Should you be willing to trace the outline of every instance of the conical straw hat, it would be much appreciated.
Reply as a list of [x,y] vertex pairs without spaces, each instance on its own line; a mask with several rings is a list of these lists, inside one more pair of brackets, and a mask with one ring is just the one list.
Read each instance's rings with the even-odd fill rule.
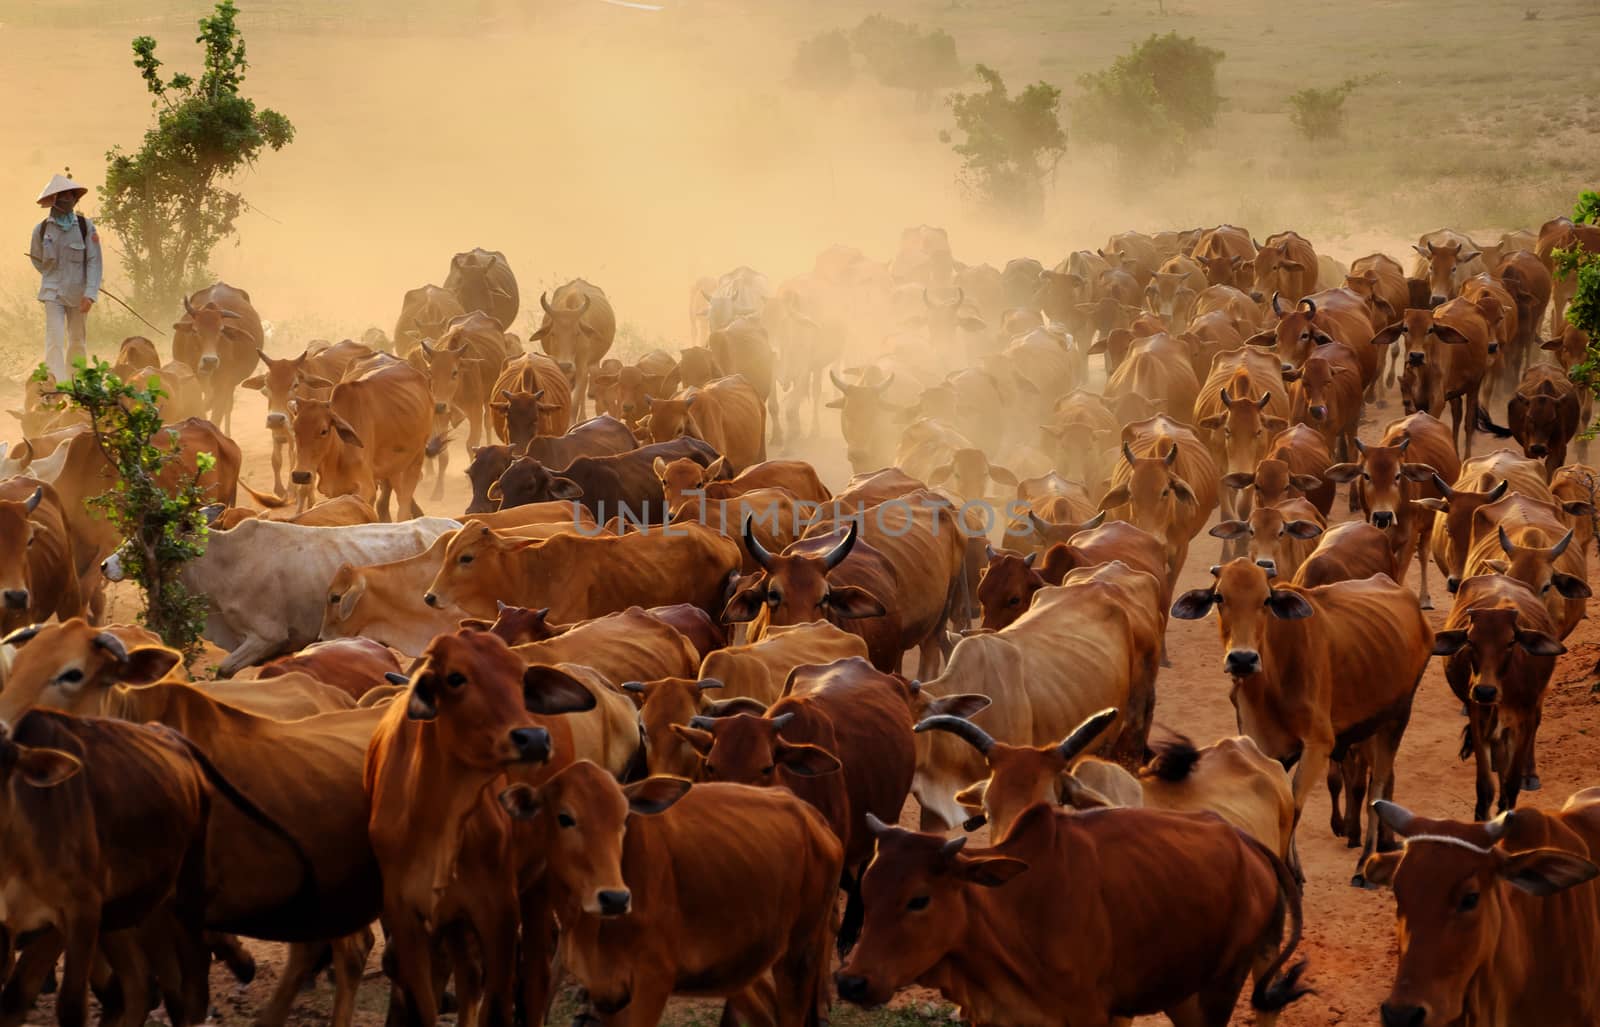
[[40,195],[37,202],[42,206],[49,206],[57,194],[64,192],[75,192],[80,199],[89,191],[87,187],[83,187],[64,175],[55,174]]

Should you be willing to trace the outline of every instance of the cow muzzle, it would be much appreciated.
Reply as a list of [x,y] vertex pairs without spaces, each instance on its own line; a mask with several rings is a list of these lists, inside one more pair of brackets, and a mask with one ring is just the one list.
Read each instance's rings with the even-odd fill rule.
[[1328,414],[1328,408],[1324,405],[1316,405],[1309,408],[1308,413],[1312,419],[1319,422],[1326,421]]
[[441,608],[441,604],[439,596],[431,591],[426,593],[423,598],[424,603],[431,608]]
[[434,403],[434,413],[437,414],[442,415],[448,412],[448,406],[444,403]]
[[869,1005],[870,986],[868,980],[864,977],[837,972],[835,976],[835,983],[839,997],[845,1001],[860,1005]]
[[1423,365],[1425,361],[1425,353],[1421,351],[1407,351],[1407,362],[1408,366],[1419,367]]
[[1548,455],[1549,451],[1547,445],[1536,443],[1528,446],[1528,455],[1531,457],[1544,457]]
[[109,581],[118,582],[124,580],[125,571],[118,553],[114,553],[101,562],[100,568],[103,576]]
[[1474,702],[1483,705],[1490,705],[1496,703],[1499,698],[1499,690],[1497,686],[1480,684],[1474,686],[1471,690],[1471,697]]
[[1225,657],[1225,669],[1229,675],[1239,677],[1252,675],[1261,672],[1261,661],[1259,653],[1253,650],[1242,650],[1236,649],[1228,652]]
[[1250,295],[1252,300],[1257,303],[1263,302],[1265,298],[1263,293],[1254,290]]
[[551,754],[551,743],[548,731],[541,727],[513,729],[510,733],[510,739],[518,762],[544,763],[549,761]]
[[1448,301],[1448,298],[1442,295],[1436,294],[1430,295],[1430,306],[1435,307],[1442,305]]
[[307,485],[311,484],[312,478],[311,472],[300,470],[291,471],[291,482],[297,485]]
[[1422,1006],[1399,1006],[1383,1003],[1380,1008],[1382,1027],[1424,1027],[1428,1018],[1428,1011]]
[[1395,514],[1391,511],[1373,511],[1370,516],[1371,523],[1376,527],[1380,529],[1387,529],[1393,526],[1395,521]]
[[1447,591],[1452,595],[1458,592],[1460,584],[1460,579],[1453,576],[1447,576],[1446,583]]
[[273,411],[268,413],[266,420],[266,424],[269,429],[280,429],[288,426],[289,420],[287,413],[279,411]]
[[612,917],[625,915],[631,910],[631,893],[628,889],[599,890],[595,897],[599,913],[603,917]]
[[209,374],[215,371],[219,363],[219,358],[213,355],[207,355],[201,357],[198,364],[197,371],[203,374]]
[[30,592],[26,589],[9,589],[0,594],[0,599],[3,599],[4,607],[11,610],[26,610],[29,604]]

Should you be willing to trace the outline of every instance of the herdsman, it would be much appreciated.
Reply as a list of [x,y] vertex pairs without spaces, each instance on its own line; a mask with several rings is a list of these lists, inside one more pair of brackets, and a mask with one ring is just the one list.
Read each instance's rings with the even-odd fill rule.
[[45,363],[58,382],[69,377],[71,359],[86,356],[86,316],[98,297],[102,276],[102,256],[98,233],[88,218],[74,212],[75,205],[89,190],[59,173],[53,177],[38,197],[38,205],[49,208],[47,215],[32,232],[30,254],[34,267],[42,276],[38,298],[45,308]]

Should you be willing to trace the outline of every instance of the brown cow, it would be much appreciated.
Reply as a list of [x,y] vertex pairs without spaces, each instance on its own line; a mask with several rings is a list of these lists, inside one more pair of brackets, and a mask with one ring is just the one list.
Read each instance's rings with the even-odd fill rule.
[[[428,376],[435,424],[441,427],[464,417],[468,425],[467,448],[475,448],[483,436],[488,404],[494,393],[492,389],[509,355],[506,338],[499,322],[480,309],[451,319],[444,334],[435,343],[423,338],[409,360]],[[445,464],[441,462],[434,499],[441,498]]]
[[[1550,488],[1555,499],[1565,507],[1569,503],[1580,502],[1589,504],[1591,510],[1600,509],[1600,473],[1595,468],[1582,464],[1571,464],[1557,470],[1550,480]],[[1569,522],[1575,533],[1574,543],[1580,551],[1587,552],[1595,536],[1595,523],[1591,513],[1573,515]]]
[[1245,265],[1256,256],[1256,246],[1247,231],[1230,225],[1221,225],[1204,233],[1190,255],[1203,266],[1208,281],[1213,285],[1225,285],[1248,291],[1253,283],[1250,269]]
[[1114,519],[1126,520],[1162,540],[1167,552],[1168,580],[1175,582],[1185,562],[1190,542],[1203,528],[1217,504],[1217,470],[1208,450],[1190,429],[1167,416],[1160,415],[1126,425],[1123,431],[1123,460],[1113,471],[1112,486],[1099,505]]
[[[1328,760],[1349,745],[1370,739],[1371,794],[1386,799],[1394,789],[1393,762],[1410,716],[1412,701],[1431,652],[1433,632],[1411,593],[1385,576],[1308,588],[1275,588],[1268,571],[1243,558],[1215,568],[1215,585],[1183,594],[1173,605],[1172,616],[1198,620],[1216,606],[1224,650],[1223,668],[1233,681],[1232,700],[1244,731],[1268,754],[1288,764],[1297,761],[1294,782],[1297,820],[1313,787],[1324,780]],[[1376,850],[1380,834],[1376,820],[1369,816],[1362,859]],[[1360,864],[1353,883],[1361,887]]]
[[264,341],[261,320],[246,291],[219,282],[184,298],[185,316],[173,325],[173,356],[193,369],[202,384],[210,420],[230,434],[235,390],[249,375]]
[[1240,490],[1236,511],[1243,516],[1254,504],[1270,504],[1297,497],[1307,498],[1326,517],[1331,509],[1336,493],[1336,484],[1323,480],[1322,475],[1333,462],[1325,438],[1309,425],[1297,424],[1285,429],[1272,438],[1265,458],[1250,473],[1226,475],[1222,480],[1222,486]]
[[1499,772],[1497,812],[1514,809],[1520,790],[1540,787],[1532,762],[1544,695],[1555,666],[1555,658],[1567,650],[1554,636],[1554,627],[1539,597],[1521,582],[1500,574],[1474,576],[1463,581],[1445,625],[1435,637],[1432,654],[1448,658],[1444,674],[1453,694],[1469,709],[1469,729],[1461,747],[1463,759],[1470,753],[1476,758],[1476,820],[1487,820],[1490,802],[1496,798],[1495,770]]
[[796,667],[806,664],[825,664],[849,657],[868,657],[860,637],[823,620],[801,624],[769,627],[761,641],[723,648],[705,655],[698,670],[700,679],[715,679],[723,683],[723,698],[751,697],[768,706],[780,697],[790,672]]
[[1148,573],[1160,583],[1160,606],[1163,611],[1171,604],[1165,549],[1158,538],[1124,521],[1113,521],[1107,524],[1067,531],[1051,527],[1045,538],[1046,548],[1038,555],[1019,556],[1010,552],[988,551],[988,563],[978,587],[983,629],[999,630],[1012,624],[1029,609],[1034,594],[1048,585],[1059,585],[1072,570],[1120,561],[1134,569]]
[[388,705],[367,749],[362,781],[371,803],[368,834],[382,874],[383,922],[389,937],[385,956],[401,1021],[431,1027],[437,1016],[432,950],[447,934],[458,932],[475,941],[483,964],[481,979],[469,969],[463,946],[452,945],[460,999],[466,1014],[477,1014],[477,1000],[485,998],[484,1023],[498,1027],[510,1025],[519,904],[509,822],[489,791],[504,788],[510,770],[535,780],[575,758],[570,729],[558,716],[593,709],[597,698],[575,679],[546,667],[525,667],[500,639],[487,633],[464,630],[434,639],[411,678],[407,694]]
[[242,381],[241,387],[263,392],[267,407],[266,425],[273,437],[272,463],[275,493],[280,496],[286,495],[281,473],[286,452],[292,455],[294,440],[290,423],[290,399],[296,396],[325,400],[327,392],[342,379],[351,366],[375,355],[375,350],[347,339],[314,353],[308,350],[293,358],[274,358],[261,351],[256,354],[266,370]]
[[[1246,977],[1255,972],[1251,1001],[1258,1025],[1275,1025],[1280,1010],[1301,995],[1299,963],[1284,972],[1301,938],[1299,894],[1291,874],[1269,850],[1215,816],[1139,809],[1106,810],[1087,816],[1061,812],[1041,803],[1030,807],[994,847],[963,853],[965,839],[913,833],[874,821],[877,850],[862,884],[867,916],[860,943],[835,978],[840,997],[860,1005],[882,1005],[900,988],[915,983],[937,988],[970,1022],[990,1024],[1110,1024],[1127,1015],[1166,1012],[1174,1022],[1217,1027],[1228,1023]],[[1059,924],[1084,918],[1102,926],[1093,940],[1059,928]],[[1285,918],[1294,921],[1286,944],[1282,937]],[[1015,959],[1018,951],[1030,953],[1025,965]]]
[[576,279],[558,288],[548,300],[543,292],[539,299],[545,314],[540,327],[530,338],[539,341],[546,353],[573,376],[571,423],[583,420],[589,379],[593,369],[605,356],[613,342],[616,329],[615,313],[604,291],[582,279]]
[[[1542,264],[1554,273],[1553,254],[1555,250],[1577,250],[1600,255],[1600,226],[1585,224],[1575,224],[1565,216],[1552,219],[1541,226],[1535,250],[1536,255]],[[1576,274],[1554,279],[1550,310],[1552,335],[1558,330],[1565,318],[1568,305],[1575,296],[1577,288]]]
[[1395,985],[1381,1006],[1383,1027],[1409,1027],[1420,1024],[1539,1024],[1551,1027],[1584,1027],[1600,1018],[1600,987],[1587,969],[1600,942],[1600,890],[1591,882],[1600,872],[1594,860],[1600,844],[1596,813],[1600,795],[1592,788],[1573,795],[1559,813],[1523,808],[1484,824],[1425,819],[1389,802],[1377,803],[1377,812],[1406,842],[1403,851],[1374,857],[1366,867],[1369,881],[1394,887],[1400,943]]
[[769,460],[749,466],[731,479],[725,479],[728,461],[721,458],[707,466],[690,459],[653,462],[653,469],[662,483],[669,509],[677,512],[686,502],[721,503],[754,491],[777,488],[786,492],[799,502],[816,506],[826,503],[832,496],[812,465],[802,460]]
[[434,285],[427,285],[405,292],[393,336],[396,354],[403,359],[419,349],[422,339],[438,339],[443,335],[452,319],[467,313],[454,293]]
[[1376,330],[1369,316],[1367,302],[1356,293],[1343,288],[1320,291],[1304,298],[1292,309],[1273,299],[1272,309],[1280,318],[1276,327],[1248,341],[1274,346],[1281,359],[1297,367],[1314,355],[1324,356],[1336,363],[1344,363],[1359,370],[1364,394],[1369,401],[1374,401],[1380,364],[1378,352],[1370,343]]
[[1226,486],[1227,475],[1251,472],[1265,456],[1272,438],[1287,427],[1291,408],[1282,370],[1275,354],[1256,347],[1244,347],[1236,351],[1217,354],[1195,404],[1193,422],[1210,433],[1211,452],[1225,478],[1220,500],[1224,517],[1242,516],[1236,488]]
[[607,414],[631,424],[644,413],[646,405],[644,397],[648,395],[671,395],[678,390],[678,360],[665,351],[657,349],[646,353],[631,365],[609,358],[597,367],[591,379],[591,397],[595,402],[595,414]]
[[541,354],[523,354],[507,361],[491,387],[489,405],[489,412],[496,436],[515,447],[524,446],[536,436],[562,436],[573,426],[570,417],[570,385],[556,362]]
[[1120,427],[1118,419],[1099,395],[1081,390],[1074,390],[1056,401],[1047,422],[1039,425],[1044,451],[1052,467],[1070,480],[1081,482],[1096,491],[1107,485],[1112,464],[1117,457],[1116,440]]
[[391,493],[395,498],[400,518],[423,516],[414,498],[429,442],[432,420],[427,377],[404,363],[388,363],[335,386],[329,401],[295,400],[292,407],[293,429],[296,441],[296,465],[290,481],[303,486],[315,481],[319,492],[330,497],[353,493],[373,503],[384,520],[389,520]]
[[644,430],[649,442],[661,443],[684,436],[700,439],[707,443],[738,469],[766,460],[767,413],[757,392],[742,375],[733,375],[714,380],[705,385],[685,388],[669,399],[647,398],[649,402],[648,423]]
[[1414,554],[1420,564],[1419,598],[1423,609],[1433,609],[1427,585],[1428,558],[1435,517],[1415,502],[1423,498],[1442,498],[1434,478],[1450,481],[1459,477],[1459,464],[1448,431],[1441,422],[1426,413],[1420,412],[1390,423],[1377,446],[1357,445],[1362,460],[1332,465],[1323,475],[1329,482],[1350,483],[1365,519],[1388,534],[1401,580],[1408,572]]
[[1002,535],[1007,545],[1025,554],[1040,551],[1049,546],[1045,536],[1058,537],[1099,526],[1105,518],[1084,486],[1053,473],[1017,482],[1016,501],[1007,505],[1010,510],[1019,510],[1021,516],[1013,515],[1005,527]]
[[1534,499],[1553,501],[1541,464],[1506,449],[1500,449],[1462,462],[1457,478],[1452,484],[1439,479],[1433,483],[1440,498],[1417,499],[1415,505],[1436,512],[1431,548],[1435,564],[1446,577],[1448,591],[1454,593],[1462,577],[1473,540],[1474,514],[1484,505],[1496,502],[1511,490]]
[[1211,285],[1196,297],[1191,324],[1198,322],[1207,314],[1217,312],[1222,313],[1240,336],[1247,337],[1258,331],[1263,325],[1262,312],[1246,293],[1230,285]]
[[1471,541],[1462,577],[1504,572],[1528,585],[1545,605],[1560,638],[1567,638],[1586,615],[1586,602],[1592,592],[1587,582],[1586,553],[1571,546],[1574,533],[1568,522],[1567,516],[1593,516],[1593,507],[1584,500],[1560,504],[1515,493],[1479,508],[1473,515]]
[[1419,258],[1413,270],[1413,276],[1425,279],[1430,291],[1429,307],[1438,307],[1459,294],[1461,284],[1472,275],[1487,270],[1483,263],[1480,247],[1468,237],[1451,229],[1441,229],[1424,235],[1413,247]]
[[1199,389],[1186,346],[1164,331],[1156,334],[1137,339],[1130,345],[1127,355],[1108,379],[1105,389],[1106,400],[1114,405],[1119,397],[1136,396],[1148,401],[1157,411],[1176,417],[1185,415],[1194,409]]
[[1272,505],[1259,505],[1250,511],[1248,518],[1224,520],[1210,530],[1212,537],[1243,543],[1243,555],[1275,576],[1294,577],[1299,567],[1314,548],[1314,540],[1324,533],[1326,525],[1320,512],[1306,499],[1288,499]]
[[1499,313],[1499,305],[1489,300],[1478,306],[1463,299],[1455,299],[1434,310],[1408,309],[1401,320],[1377,333],[1372,340],[1373,346],[1386,346],[1403,335],[1407,341],[1406,366],[1401,382],[1402,398],[1408,412],[1422,411],[1439,418],[1448,402],[1452,417],[1452,432],[1457,451],[1463,458],[1471,454],[1472,436],[1480,421],[1480,392],[1490,361],[1499,348],[1497,331],[1491,317]]
[[[1533,252],[1517,250],[1505,255],[1491,269],[1491,274],[1515,302],[1519,330],[1517,338],[1508,340],[1520,361],[1534,356],[1533,350],[1539,345],[1546,311],[1549,306],[1553,289],[1552,274]],[[1511,373],[1518,373],[1523,369],[1519,365]]]
[[[707,345],[728,377],[740,377],[752,389],[765,409],[762,419],[765,427],[770,427],[774,443],[781,443],[782,429],[774,367],[777,359],[761,316],[749,314],[736,318],[724,326],[710,332]],[[789,307],[772,304],[771,309],[788,311]],[[829,362],[825,360],[819,363],[818,369]],[[820,378],[815,387],[820,391]]]
[[1265,307],[1270,296],[1276,294],[1291,305],[1317,289],[1319,271],[1318,256],[1310,243],[1294,231],[1286,231],[1269,236],[1242,270],[1251,276],[1253,283],[1250,289],[1251,298]]
[[1542,458],[1549,474],[1566,463],[1567,448],[1580,426],[1580,411],[1579,389],[1570,380],[1565,370],[1546,364],[1537,364],[1528,367],[1508,403],[1507,424],[1511,435],[1523,448],[1524,454],[1531,458]]
[[1290,419],[1296,424],[1307,424],[1322,435],[1330,450],[1346,457],[1353,451],[1362,412],[1363,402],[1360,369],[1347,359],[1349,349],[1339,344],[1318,347],[1299,368],[1284,373],[1285,379],[1292,379],[1290,387]]
[[370,690],[383,684],[385,674],[402,670],[393,652],[383,645],[366,638],[350,638],[317,642],[293,654],[276,658],[262,666],[257,680],[269,680],[293,672],[301,672],[348,693],[353,699],[359,699]]
[[47,620],[53,615],[62,621],[84,614],[85,603],[80,587],[74,543],[60,498],[52,486],[28,477],[13,477],[0,482],[0,633]]
[[[518,840],[526,860],[547,861],[546,880],[561,927],[566,965],[584,989],[589,1005],[579,1017],[602,1025],[657,1023],[674,992],[727,997],[729,1016],[743,1022],[799,1027],[819,1022],[825,1004],[828,945],[842,861],[841,846],[818,813],[784,790],[711,783],[692,785],[680,778],[654,777],[623,789],[606,773],[581,761],[537,787],[515,783],[499,800],[529,831]],[[730,921],[699,914],[733,892],[751,909]],[[543,1009],[542,996],[525,1000],[527,1008]],[[535,925],[524,922],[524,939]]]
[[[1344,287],[1367,301],[1369,318],[1373,325],[1387,325],[1396,322],[1411,304],[1409,287],[1403,267],[1391,257],[1381,253],[1375,253],[1354,261],[1343,283]],[[1386,388],[1393,388],[1397,380],[1397,368],[1402,360],[1399,346],[1391,346],[1384,384]]]

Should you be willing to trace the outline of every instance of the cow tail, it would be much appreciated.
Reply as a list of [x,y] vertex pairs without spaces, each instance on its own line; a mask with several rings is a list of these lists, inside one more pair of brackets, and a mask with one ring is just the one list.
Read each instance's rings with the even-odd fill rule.
[[1307,965],[1304,958],[1284,969],[1300,943],[1303,932],[1302,898],[1299,884],[1284,861],[1257,840],[1241,831],[1240,835],[1267,859],[1277,879],[1281,904],[1293,922],[1288,940],[1268,967],[1257,977],[1251,996],[1252,1007],[1259,1012],[1277,1012],[1314,990],[1299,983]]
[[1477,422],[1476,427],[1478,431],[1500,438],[1510,438],[1513,434],[1510,428],[1500,426],[1494,423],[1485,409],[1480,407],[1477,413]]
[[310,900],[318,892],[314,865],[298,839],[228,780],[209,758],[191,739],[172,728],[151,723],[150,727],[161,727],[167,736],[181,746],[195,761],[214,790],[225,798],[243,814],[269,833],[275,835],[291,848],[302,869],[302,883],[295,900]]

